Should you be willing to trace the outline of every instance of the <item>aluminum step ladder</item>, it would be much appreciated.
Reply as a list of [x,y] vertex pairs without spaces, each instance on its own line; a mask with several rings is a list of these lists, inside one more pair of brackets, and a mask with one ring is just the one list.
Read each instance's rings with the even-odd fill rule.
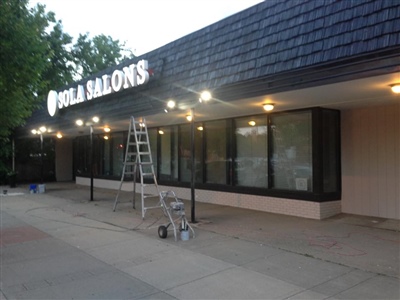
[[[135,120],[135,118],[131,116],[127,140],[125,157],[123,166],[121,179],[113,210],[115,211],[118,202],[118,198],[125,178],[127,176],[133,176],[133,208],[135,208],[136,189],[136,185],[140,184],[141,203],[142,211],[142,218],[144,219],[146,211],[149,209],[162,207],[159,190],[152,157],[148,133],[145,119],[143,118],[139,121]],[[157,198],[159,201],[156,206],[145,206],[145,200],[150,198]],[[137,178],[139,176],[141,182],[137,183]]]

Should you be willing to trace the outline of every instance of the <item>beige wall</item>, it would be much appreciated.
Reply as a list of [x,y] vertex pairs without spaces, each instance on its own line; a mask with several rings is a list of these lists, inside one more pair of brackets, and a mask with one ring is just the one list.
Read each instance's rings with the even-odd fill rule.
[[400,99],[392,105],[377,106],[360,109],[342,111],[342,121],[341,125],[342,139],[342,211],[346,213],[388,218],[400,219]]
[[55,162],[56,176],[56,180],[59,182],[65,181],[69,181],[73,180],[73,144],[72,139],[62,138],[62,139],[56,139],[55,150],[56,155]]

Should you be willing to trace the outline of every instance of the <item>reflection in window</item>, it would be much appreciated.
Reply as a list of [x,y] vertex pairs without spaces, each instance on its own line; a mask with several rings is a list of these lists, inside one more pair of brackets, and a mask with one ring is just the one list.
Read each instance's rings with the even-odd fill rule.
[[154,169],[155,173],[157,169],[157,162],[158,164],[157,155],[157,131],[154,127],[153,129],[148,129],[149,140],[151,152]]
[[312,191],[312,147],[311,126],[312,124],[311,111],[280,114],[271,116],[272,144],[272,159],[271,163],[272,171],[272,188],[306,191]]
[[217,121],[209,122],[205,123],[206,137],[206,181],[208,183],[227,184],[227,170],[228,166],[226,157],[227,149],[227,120]]
[[[180,177],[180,181],[185,182],[190,182],[191,180],[192,169],[191,162],[191,124],[186,124],[180,126],[179,161]],[[195,174],[195,178],[196,182],[202,182],[203,172],[202,152],[203,136],[203,127],[199,124],[195,124],[195,167],[196,165]]]
[[240,186],[259,187],[268,188],[268,183],[267,176],[268,172],[267,137],[267,117],[248,117],[246,118],[236,119],[235,122],[236,151],[235,168],[236,179],[235,184]]
[[159,165],[160,179],[169,180],[178,180],[178,166],[177,162],[178,154],[178,150],[177,143],[178,145],[177,132],[177,126],[167,127],[160,129],[159,133],[160,137],[160,158]]
[[107,139],[109,140],[104,140],[103,143],[103,172],[102,174],[107,176],[111,175],[111,169],[112,165],[111,160],[111,154],[112,148],[111,150],[112,142],[111,138]]
[[191,142],[191,126],[190,124],[180,125],[180,134],[179,155],[179,159],[180,177],[182,182],[190,182],[191,178]]
[[119,178],[122,174],[122,170],[125,156],[124,145],[124,141],[123,134],[121,133],[117,133],[113,134],[111,139],[112,145],[112,174],[109,175],[119,176]]

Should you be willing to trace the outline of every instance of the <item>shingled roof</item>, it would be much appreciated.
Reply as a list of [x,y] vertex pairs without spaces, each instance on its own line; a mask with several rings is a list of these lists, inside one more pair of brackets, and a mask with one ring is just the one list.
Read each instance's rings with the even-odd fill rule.
[[[85,104],[93,113],[106,112],[110,119],[128,118],[132,115],[147,115],[162,111],[166,100],[171,97],[180,100],[190,97],[191,93],[206,88],[211,89],[216,97],[227,101],[335,82],[394,72],[400,67],[400,1],[394,0],[268,0],[181,38],[166,45],[123,64],[127,65],[143,59],[149,60],[149,67],[155,71],[154,76],[149,83],[144,86],[109,95]],[[91,76],[98,77],[105,73],[110,74],[115,69],[122,69],[120,65]],[[48,119],[46,109],[34,118]],[[69,111],[72,115],[78,108],[70,107]],[[90,78],[86,78],[81,82],[85,82]]]
[[[306,72],[312,68],[326,68],[344,66],[359,61],[372,60],[367,56],[372,54],[375,60],[399,55],[400,46],[400,1],[392,0],[355,1],[347,0],[340,1],[330,0],[298,0],[284,1],[268,0],[196,32],[186,36],[147,55],[151,61],[153,57],[165,59],[165,65],[162,74],[167,82],[178,81],[184,86],[197,90],[206,87],[217,89],[223,87],[258,80],[264,80],[273,76],[296,72],[297,77],[302,69]],[[394,63],[400,63],[398,58]]]

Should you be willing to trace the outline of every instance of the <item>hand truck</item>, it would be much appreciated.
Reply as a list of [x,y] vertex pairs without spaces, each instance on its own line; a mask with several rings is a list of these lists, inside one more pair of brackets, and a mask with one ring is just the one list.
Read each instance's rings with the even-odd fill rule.
[[[158,233],[159,237],[164,239],[167,238],[169,225],[172,225],[174,233],[175,241],[177,241],[177,229],[181,232],[188,232],[190,230],[194,239],[195,233],[193,229],[188,222],[185,215],[184,204],[181,200],[179,200],[173,191],[164,191],[160,193],[160,198],[161,206],[163,210],[165,216],[169,218],[169,223],[165,225],[160,225],[158,228]],[[173,215],[177,215],[178,216],[174,219]]]

